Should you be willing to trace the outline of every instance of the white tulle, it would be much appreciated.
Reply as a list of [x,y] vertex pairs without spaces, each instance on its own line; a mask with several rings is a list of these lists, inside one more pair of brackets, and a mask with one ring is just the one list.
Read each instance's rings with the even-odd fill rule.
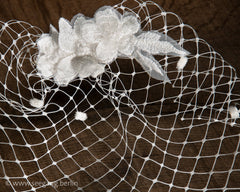
[[59,23],[59,32],[52,26],[50,26],[50,34],[43,34],[38,41],[39,52],[37,62],[37,67],[44,78],[53,78],[60,85],[68,85],[75,77],[86,78],[91,76],[95,78],[103,73],[105,65],[110,64],[118,58],[126,57],[135,58],[148,73],[151,77],[159,80],[168,81],[168,77],[160,64],[151,55],[161,55],[170,54],[184,58],[184,66],[186,65],[188,52],[180,46],[176,42],[166,35],[155,31],[144,32],[140,28],[141,26],[139,21],[135,15],[126,12],[122,15],[112,7],[106,6],[101,8],[95,13],[94,18],[87,18],[80,14],[76,15],[70,22],[63,18],[60,18]]

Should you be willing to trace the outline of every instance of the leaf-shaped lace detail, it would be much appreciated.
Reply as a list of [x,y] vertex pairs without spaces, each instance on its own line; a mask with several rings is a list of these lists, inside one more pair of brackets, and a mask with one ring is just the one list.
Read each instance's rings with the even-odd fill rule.
[[161,54],[166,54],[181,55],[185,55],[188,53],[183,49],[177,49],[174,45],[174,44],[168,41],[163,41],[159,39],[163,36],[159,33],[153,32],[144,32],[137,37],[136,46],[137,48],[154,55]]
[[159,80],[169,82],[169,79],[159,63],[153,56],[145,52],[141,51],[136,51],[135,54],[135,58],[146,72],[153,78]]

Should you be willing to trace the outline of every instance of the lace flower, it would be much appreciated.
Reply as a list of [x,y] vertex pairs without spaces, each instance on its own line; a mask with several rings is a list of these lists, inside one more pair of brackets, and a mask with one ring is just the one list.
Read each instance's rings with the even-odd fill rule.
[[94,19],[95,19],[95,23],[99,36],[98,35],[99,40],[96,49],[96,55],[97,59],[104,63],[110,63],[115,60],[119,56],[123,55],[127,56],[131,56],[134,50],[135,39],[134,35],[138,32],[140,28],[140,24],[136,17],[132,15],[127,14],[121,15],[114,9],[110,7],[106,7],[96,12]]
[[122,15],[112,7],[108,6],[101,8],[95,13],[94,18],[87,18],[80,14],[76,15],[70,22],[61,17],[59,21],[59,34],[53,26],[50,26],[50,34],[43,34],[38,41],[39,52],[37,62],[37,68],[45,78],[53,77],[56,82],[61,85],[66,85],[77,76],[84,78],[91,76],[96,77],[104,72],[105,65],[109,64],[118,58],[135,58],[148,73],[152,77],[159,80],[170,81],[160,64],[156,61],[152,55],[162,55],[169,54],[181,57],[180,62],[177,66],[180,70],[186,65],[188,52],[185,50],[175,41],[166,35],[155,31],[141,31],[140,27],[140,23],[136,16],[127,12]]
[[40,72],[44,78],[49,78],[53,77],[56,82],[60,85],[66,85],[77,76],[81,78],[92,77],[96,77],[104,72],[104,65],[98,63],[97,59],[91,56],[90,52],[88,47],[81,43],[76,34],[72,26],[68,21],[63,18],[59,19],[59,33],[54,27],[50,25],[50,34],[43,34],[37,42],[39,50],[37,61],[37,68]]

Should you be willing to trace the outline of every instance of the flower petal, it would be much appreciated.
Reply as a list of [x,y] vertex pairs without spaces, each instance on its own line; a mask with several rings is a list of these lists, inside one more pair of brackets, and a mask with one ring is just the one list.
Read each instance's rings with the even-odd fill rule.
[[97,65],[95,65],[93,73],[90,75],[94,78],[95,78],[100,75],[104,73],[105,69],[105,65],[99,64]]
[[77,20],[81,19],[85,19],[85,16],[83,14],[79,13],[77,14],[72,18],[70,23],[71,23],[72,26],[76,26],[75,25],[77,21]]
[[51,35],[45,34],[43,34],[37,41],[38,49],[39,51],[36,62],[37,64],[37,70],[41,73],[44,78],[49,78],[53,76],[54,72],[54,68],[59,59],[58,52],[58,45],[55,38],[58,38],[54,35],[57,35],[53,28],[52,29],[50,25],[50,30],[52,30],[50,34]]
[[124,38],[123,38],[118,42],[120,43],[118,47],[118,50],[122,55],[130,57],[132,55],[135,48],[135,38],[134,36],[130,37],[132,36]]
[[137,33],[140,29],[140,23],[135,15],[131,15],[127,14],[129,15],[124,15],[122,19],[122,28],[123,34],[127,35],[131,35]]
[[76,54],[77,56],[92,55],[92,51],[91,46],[87,43],[84,41],[83,40],[79,41],[76,45],[76,50],[77,50]]
[[82,26],[86,21],[86,19],[84,15],[78,14],[74,20],[74,22],[72,18],[72,22],[74,27],[75,34],[80,35],[81,28]]
[[37,41],[38,49],[39,50],[39,54],[46,54],[51,55],[58,49],[58,45],[57,44],[51,36],[47,34],[43,34]]
[[94,17],[95,19],[95,21],[99,29],[105,37],[111,35],[115,32],[118,31],[118,27],[120,22],[120,16],[119,12],[118,12],[113,8],[108,6],[104,6],[106,7],[101,8],[96,12]]
[[73,28],[68,21],[63,18],[60,18],[59,23],[59,44],[60,48],[66,52],[70,53],[74,52],[75,48],[75,45],[77,38],[74,32]]
[[85,21],[81,27],[81,31],[80,29],[81,36],[85,41],[86,42],[90,44],[93,44],[99,42],[99,37],[100,35],[98,29],[97,31],[97,27],[94,21],[90,20],[89,19],[86,23]]
[[52,39],[56,44],[57,46],[58,44],[58,38],[59,34],[55,27],[54,26],[50,24],[50,32],[49,33],[52,38]]
[[72,59],[72,63],[73,69],[77,72],[79,77],[82,78],[90,77],[91,76],[95,78],[97,76],[103,73],[104,71],[104,65],[98,64],[98,62],[94,57],[88,56],[85,56],[81,57],[74,57],[76,58]]
[[56,67],[56,72],[54,76],[55,81],[60,85],[68,85],[68,83],[76,77],[77,73],[74,69],[71,64],[72,59],[76,56],[74,55],[70,55],[70,56],[63,58]]
[[96,48],[96,58],[102,63],[106,64],[110,63],[116,59],[117,57],[118,52],[117,50],[117,46],[119,45],[117,45],[111,41],[107,41],[107,39],[99,43],[97,47]]
[[39,57],[38,55],[37,62],[37,69],[41,74],[44,78],[49,78],[53,76],[54,74],[54,67],[56,63],[53,62],[53,60],[45,55],[40,55]]
[[157,62],[153,56],[145,52],[141,51],[136,51],[135,54],[135,58],[146,72],[153,78],[159,80],[165,81],[166,82],[170,82],[168,77],[167,76],[166,72],[162,69],[161,65]]
[[38,71],[42,74],[43,77],[48,78],[52,76],[54,72],[54,67],[58,60],[58,47],[57,43],[53,40],[53,37],[47,34],[43,34],[37,41],[38,49],[39,49],[39,53],[36,60],[37,66]]

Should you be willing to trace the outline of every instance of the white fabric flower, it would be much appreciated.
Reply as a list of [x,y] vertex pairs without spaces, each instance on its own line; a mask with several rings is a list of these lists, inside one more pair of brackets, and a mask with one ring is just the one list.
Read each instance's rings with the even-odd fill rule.
[[49,78],[49,77],[53,76],[54,72],[54,66],[58,61],[58,43],[56,38],[53,38],[57,36],[56,35],[55,33],[57,33],[54,27],[50,25],[50,34],[43,34],[39,40],[37,42],[39,50],[39,53],[37,61],[37,67],[38,69],[42,74],[45,78]]
[[[115,60],[118,56],[122,54],[122,55],[131,56],[134,50],[134,43],[130,43],[135,39],[134,33],[135,34],[140,30],[140,24],[136,17],[132,15],[120,15],[116,10],[111,7],[104,7],[97,11],[94,17],[94,20],[86,21],[81,22],[82,26],[81,31],[82,38],[87,42],[91,44],[96,44],[95,54],[93,53],[96,57],[101,63],[108,64]],[[90,46],[94,47],[93,45]]]
[[[90,48],[82,43],[79,39],[78,36],[70,22],[69,22],[62,17],[59,21],[59,34],[54,27],[50,26],[50,34],[43,34],[37,42],[39,50],[37,61],[37,68],[45,78],[49,78],[53,77],[56,82],[60,85],[67,85],[71,81],[77,76],[83,78],[92,76],[96,78],[96,77],[104,72],[104,66],[99,64],[96,59],[90,56],[86,57],[84,55],[90,54]],[[77,62],[80,66],[76,67]]]
[[44,78],[49,78],[53,77],[56,82],[60,85],[66,85],[76,77],[85,78],[92,76],[94,78],[103,73],[106,64],[109,64],[118,58],[128,57],[131,58],[135,58],[148,73],[152,77],[159,80],[170,81],[160,64],[156,61],[152,55],[163,55],[168,54],[181,57],[182,58],[180,70],[186,65],[188,52],[185,50],[172,39],[166,35],[155,31],[143,32],[140,28],[140,23],[136,16],[127,12],[122,15],[112,7],[108,6],[101,8],[95,13],[94,18],[87,18],[80,14],[76,15],[70,22],[63,18],[60,18],[59,23],[59,32],[52,26],[50,26],[50,34],[43,34],[37,42],[39,50],[37,61],[37,68],[41,73]]

